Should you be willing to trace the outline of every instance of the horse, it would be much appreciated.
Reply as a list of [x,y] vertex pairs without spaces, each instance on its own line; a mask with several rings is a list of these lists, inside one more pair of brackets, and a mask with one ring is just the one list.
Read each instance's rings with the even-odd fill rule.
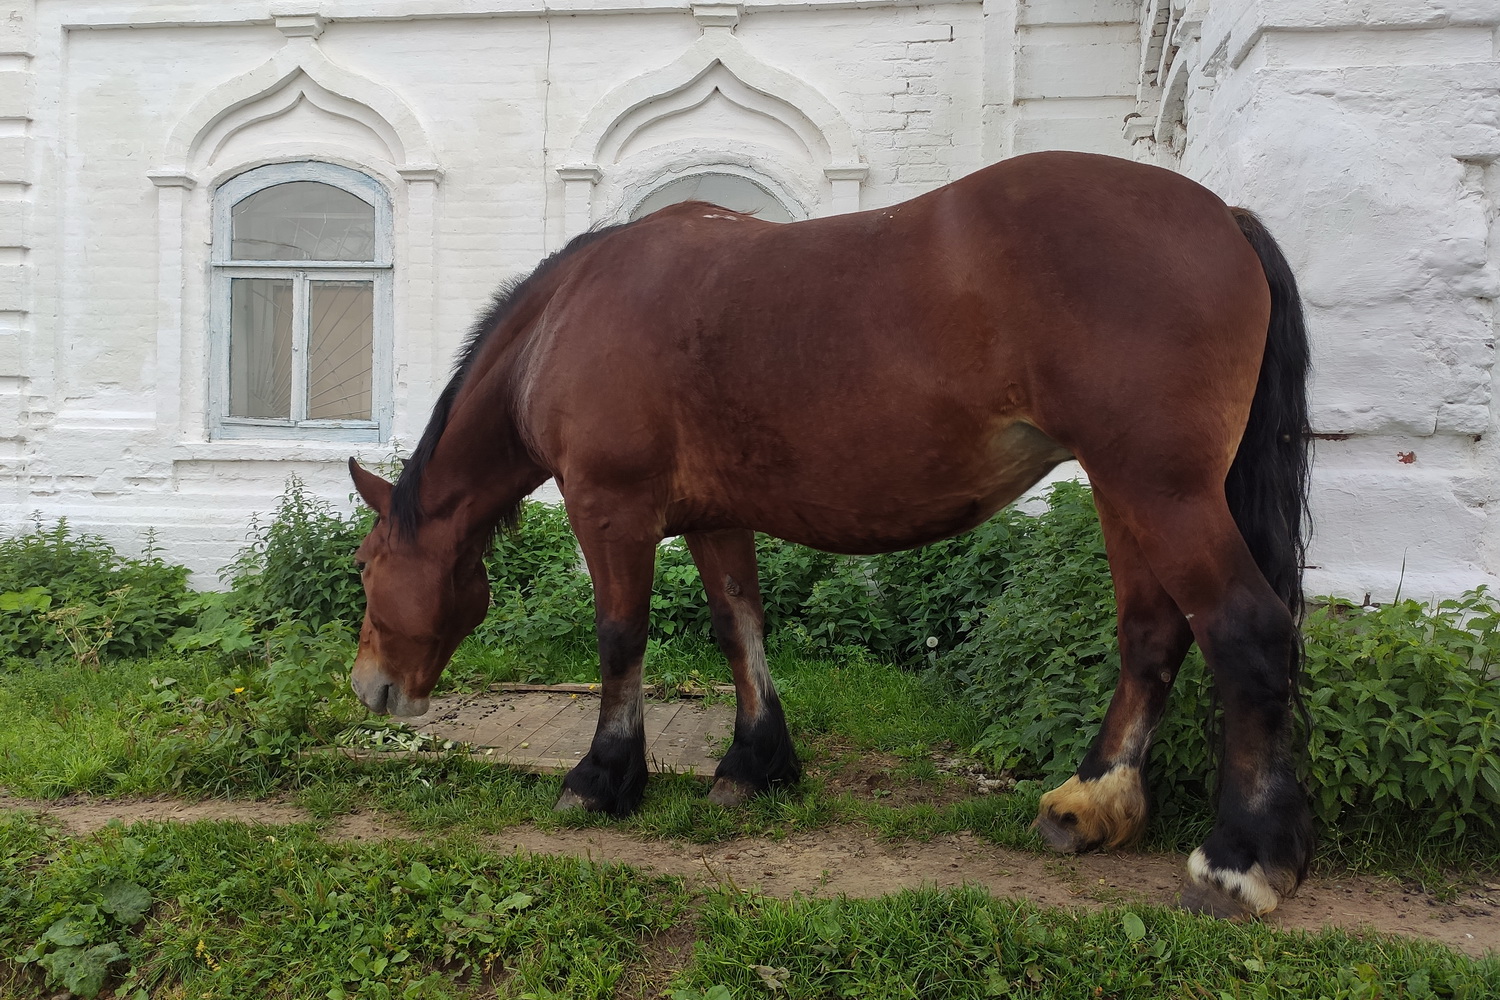
[[1013,157],[894,207],[781,225],[697,201],[578,236],[521,280],[503,286],[469,336],[421,438],[394,485],[349,460],[356,491],[379,516],[355,554],[368,602],[350,683],[370,711],[417,716],[455,648],[484,618],[490,597],[482,559],[528,495],[550,478],[561,492],[594,589],[602,700],[590,750],[565,777],[558,807],[627,815],[639,806],[646,779],[641,678],[656,549],[663,538],[683,535],[703,581],[716,641],[734,671],[734,734],[707,797],[726,807],[801,774],[766,658],[754,531],[835,553],[872,554],[919,546],[973,529],[1068,458],[1085,469],[1102,526],[1118,609],[1119,681],[1097,736],[1070,779],[1041,798],[1035,829],[1062,853],[1129,845],[1148,822],[1144,770],[1169,691],[1191,642],[1203,649],[1223,712],[1215,825],[1189,858],[1182,905],[1231,919],[1268,913],[1305,878],[1313,842],[1308,796],[1296,773],[1305,738],[1296,723],[1309,447],[1306,429],[1309,346],[1294,276],[1260,219],[1169,170],[1095,154],[1048,152]]

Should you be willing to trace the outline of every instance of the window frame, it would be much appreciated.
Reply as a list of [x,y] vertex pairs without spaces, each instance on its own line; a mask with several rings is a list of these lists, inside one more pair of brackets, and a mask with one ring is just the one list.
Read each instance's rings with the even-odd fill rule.
[[[383,442],[389,439],[392,414],[392,366],[394,262],[393,251],[394,234],[392,200],[386,187],[372,176],[353,169],[319,160],[266,165],[234,176],[219,186],[213,195],[210,261],[210,436],[214,439],[277,439],[364,442]],[[265,189],[297,181],[319,182],[348,192],[374,208],[375,259],[366,261],[242,261],[231,258],[233,210],[241,201]],[[370,281],[373,285],[371,420],[294,419],[300,405],[305,412],[307,392],[307,303],[311,281]],[[230,417],[231,299],[234,278],[293,279],[294,310],[291,419]],[[296,327],[296,317],[302,318],[303,328]]]
[[748,183],[757,188],[778,205],[789,216],[785,223],[775,219],[780,224],[796,222],[807,218],[806,214],[800,211],[800,205],[786,197],[773,182],[757,173],[732,168],[719,164],[704,164],[679,171],[664,179],[659,178],[627,201],[627,206],[622,214],[627,221],[635,221],[636,214],[647,201],[661,190],[686,179],[717,175],[737,179]]

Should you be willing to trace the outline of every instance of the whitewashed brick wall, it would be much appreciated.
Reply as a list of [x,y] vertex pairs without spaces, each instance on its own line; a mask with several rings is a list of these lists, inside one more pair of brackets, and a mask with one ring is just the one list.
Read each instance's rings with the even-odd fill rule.
[[[1011,154],[1069,147],[1153,160],[1184,171],[1265,216],[1301,275],[1317,347],[1314,428],[1319,434],[1312,589],[1362,595],[1453,593],[1500,573],[1500,443],[1492,392],[1500,182],[1500,73],[1495,0],[963,0],[919,6],[881,0],[693,6],[683,0],[560,0],[543,17],[529,0],[81,0],[0,0],[0,531],[22,525],[34,511],[100,532],[131,550],[147,526],[208,585],[292,471],[344,504],[347,445],[207,439],[207,210],[214,186],[244,168],[280,160],[324,157],[364,168],[391,189],[396,215],[395,439],[411,447],[461,336],[500,279],[528,270],[579,226],[630,206],[653,176],[686,170],[701,156],[761,176],[805,214],[899,202]],[[324,94],[255,122],[256,94],[235,82],[263,78],[270,94],[286,69],[304,64]],[[727,73],[725,98],[688,106],[699,72]],[[648,97],[673,113],[655,125],[639,109]],[[375,462],[390,456],[389,444],[353,449]]]
[[1489,0],[1458,0],[1301,3],[1290,0],[1176,0],[1187,22],[1178,39],[1185,78],[1185,147],[1178,156],[1143,139],[1137,151],[1175,166],[1263,216],[1286,248],[1301,283],[1316,348],[1312,424],[1319,436],[1313,504],[1315,527],[1310,588],[1387,600],[1399,587],[1409,596],[1448,595],[1494,578],[1500,564],[1500,457],[1491,380],[1500,267],[1497,263],[1500,136],[1500,6]]

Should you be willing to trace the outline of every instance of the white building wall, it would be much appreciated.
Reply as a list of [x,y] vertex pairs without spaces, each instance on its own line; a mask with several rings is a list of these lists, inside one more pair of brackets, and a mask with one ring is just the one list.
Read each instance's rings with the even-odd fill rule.
[[[1234,202],[1259,211],[1283,245],[1298,276],[1314,341],[1312,430],[1318,435],[1313,503],[1315,528],[1308,588],[1387,600],[1400,588],[1408,596],[1450,595],[1493,579],[1500,566],[1500,516],[1490,516],[1500,488],[1500,455],[1491,382],[1500,276],[1496,256],[1497,159],[1500,155],[1500,5],[1490,0],[1459,0],[1304,3],[1299,0],[1177,0],[1170,4],[1177,64],[1161,74],[1178,86],[1177,130],[1151,116],[1166,95],[1142,89],[1142,108],[1156,138],[1137,125],[1138,153],[1180,168]],[[1142,14],[1148,37],[1152,12],[1169,5],[1150,3]]]
[[[379,462],[415,442],[461,338],[501,278],[525,272],[582,227],[625,211],[654,184],[705,165],[754,177],[805,216],[896,203],[1009,155],[1052,147],[1140,157],[1180,169],[1267,218],[1301,278],[1316,346],[1313,592],[1453,594],[1500,571],[1500,519],[1488,516],[1500,487],[1500,439],[1492,398],[1500,169],[1500,6],[1492,0],[976,0],[920,5],[884,0],[689,5],[681,0],[561,0],[542,11],[528,0],[51,0],[0,0],[0,531],[24,524],[33,511],[102,533],[129,551],[151,525],[169,558],[187,562],[206,585],[237,548],[252,512],[267,512],[291,472],[339,503],[347,502],[346,455]],[[367,444],[209,439],[209,208],[216,185],[249,167],[308,157],[357,167],[387,186],[395,211],[394,442]]]
[[[129,552],[151,526],[168,558],[187,562],[206,585],[242,542],[251,514],[268,510],[292,472],[338,503],[347,503],[346,456],[380,463],[416,441],[460,340],[501,279],[526,272],[582,225],[616,217],[663,178],[708,162],[762,177],[804,216],[897,202],[963,175],[982,165],[983,9],[979,2],[745,6],[577,2],[554,5],[548,16],[529,3],[481,0],[311,0],[293,5],[250,0],[171,0],[125,8],[108,0],[50,0],[38,9],[11,1],[0,12],[0,208],[0,252],[0,530],[13,530],[36,512],[103,534]],[[209,429],[209,213],[215,186],[248,168],[293,159],[321,159],[361,169],[387,186],[395,209],[394,441],[367,445],[277,440],[212,440]],[[702,102],[692,89],[700,77],[722,92]]]

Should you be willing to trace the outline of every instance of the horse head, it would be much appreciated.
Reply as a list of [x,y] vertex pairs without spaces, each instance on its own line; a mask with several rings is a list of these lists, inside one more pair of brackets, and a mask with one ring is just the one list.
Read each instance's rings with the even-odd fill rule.
[[378,515],[375,523],[354,554],[366,596],[366,609],[351,675],[351,688],[371,711],[399,716],[416,716],[427,712],[429,694],[457,646],[485,617],[491,596],[479,548],[456,536],[439,520],[423,521],[414,533],[405,533],[391,515],[392,483],[360,467],[351,457],[350,470],[358,494]]

